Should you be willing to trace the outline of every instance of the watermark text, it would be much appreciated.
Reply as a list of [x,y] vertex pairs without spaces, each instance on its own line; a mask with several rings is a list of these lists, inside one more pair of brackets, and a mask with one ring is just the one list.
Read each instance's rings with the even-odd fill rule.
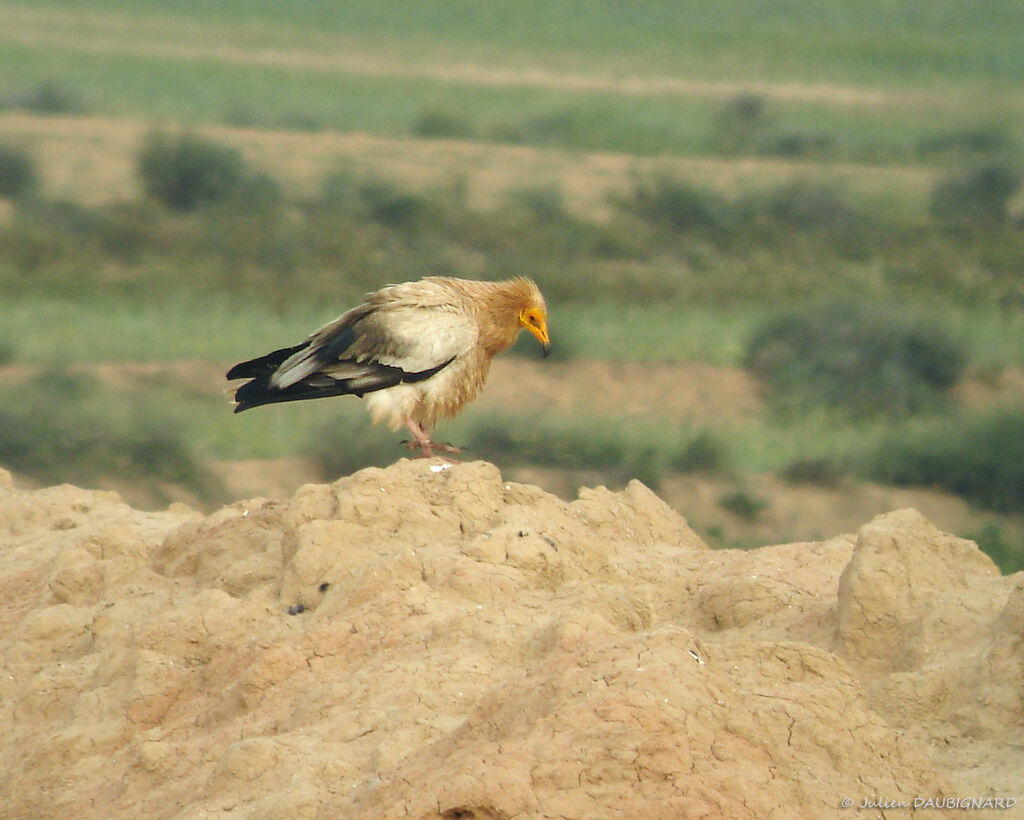
[[895,799],[887,799],[876,796],[862,798],[843,797],[838,805],[844,809],[864,810],[873,809],[931,809],[946,810],[959,809],[982,810],[1005,810],[1015,807],[1018,801],[1016,797],[995,797],[991,796],[967,797],[951,796],[919,797]]

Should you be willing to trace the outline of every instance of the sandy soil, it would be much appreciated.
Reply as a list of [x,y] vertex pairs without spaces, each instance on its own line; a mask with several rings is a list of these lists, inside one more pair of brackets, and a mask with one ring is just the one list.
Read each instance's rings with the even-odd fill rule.
[[[306,485],[285,501],[250,499],[204,516],[179,504],[159,513],[134,511],[114,495],[65,486],[21,491],[0,471],[0,814],[19,820],[55,818],[414,818],[418,820],[539,820],[543,818],[796,818],[846,816],[843,800],[955,806],[912,814],[922,818],[1021,817],[1020,808],[989,810],[1024,797],[1024,655],[1024,573],[1003,578],[973,543],[942,533],[913,509],[885,514],[844,535],[745,551],[709,551],[680,515],[636,481],[620,493],[584,488],[573,503],[504,479],[492,465],[404,461],[323,485]],[[909,809],[857,810],[857,817],[907,817]]]

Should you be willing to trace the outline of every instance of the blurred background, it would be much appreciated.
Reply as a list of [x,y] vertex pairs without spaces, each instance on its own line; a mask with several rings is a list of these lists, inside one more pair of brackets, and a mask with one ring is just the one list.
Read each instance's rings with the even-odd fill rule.
[[373,3],[252,0],[3,0],[0,8],[0,461],[23,487],[62,482],[116,489],[135,505],[155,508],[180,499],[206,510],[251,495],[273,496],[402,456],[397,435],[370,425],[356,399],[281,405],[234,417],[222,389],[229,364],[299,340],[382,284],[441,273],[481,279],[533,275],[548,297],[555,355],[543,362],[529,338],[496,364],[484,396],[438,432],[504,472],[570,498],[580,484],[619,486],[635,476],[663,495],[712,546],[746,546],[835,535],[894,507],[915,506],[942,528],[973,538],[1007,571],[1024,568],[1024,9],[1017,0],[801,0],[723,0],[717,3],[538,0],[379,0]]

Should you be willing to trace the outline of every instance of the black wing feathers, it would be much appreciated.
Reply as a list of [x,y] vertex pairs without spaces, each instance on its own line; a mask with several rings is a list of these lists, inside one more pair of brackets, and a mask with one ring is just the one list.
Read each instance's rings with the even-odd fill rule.
[[344,355],[356,340],[356,334],[352,325],[346,325],[339,328],[316,349],[315,354],[316,361],[324,364],[335,363],[344,359]]
[[399,384],[402,380],[403,373],[400,369],[381,366],[382,371],[391,371],[376,373],[371,384],[365,377],[358,380],[361,384],[352,386],[350,379],[336,380],[321,374],[314,375],[283,389],[271,387],[269,383],[270,374],[255,378],[238,388],[235,394],[236,405],[234,409],[235,413],[266,404],[295,401],[344,395],[355,395],[361,397],[366,393]]
[[[433,368],[417,372],[406,372],[402,368],[375,363],[365,363],[366,370],[364,374],[350,378],[336,379],[323,372],[315,373],[286,388],[278,388],[270,386],[270,380],[277,366],[291,354],[305,346],[301,345],[294,348],[277,351],[264,357],[237,365],[228,372],[227,378],[243,378],[252,373],[252,378],[235,392],[235,413],[266,404],[295,401],[344,395],[355,395],[361,398],[367,393],[395,386],[401,383],[416,383],[427,379],[439,372],[453,361],[454,357]],[[270,363],[282,353],[288,354],[282,357],[271,367]]]

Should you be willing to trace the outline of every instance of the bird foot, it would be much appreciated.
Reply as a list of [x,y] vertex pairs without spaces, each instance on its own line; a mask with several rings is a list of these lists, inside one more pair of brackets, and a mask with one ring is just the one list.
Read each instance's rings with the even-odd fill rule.
[[412,458],[432,458],[437,457],[448,463],[459,463],[457,459],[436,455],[434,451],[436,450],[441,453],[453,454],[460,454],[462,449],[449,443],[443,442],[434,442],[427,440],[422,441],[406,439],[399,443],[410,450],[419,450],[420,452]]

